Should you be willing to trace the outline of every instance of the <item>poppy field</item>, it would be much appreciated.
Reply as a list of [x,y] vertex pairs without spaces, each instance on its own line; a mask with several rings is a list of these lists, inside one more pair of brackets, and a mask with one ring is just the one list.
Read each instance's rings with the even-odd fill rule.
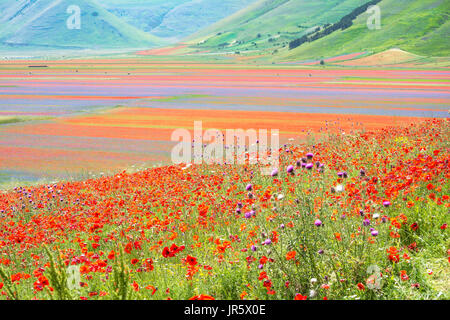
[[0,193],[0,299],[155,299],[194,300],[217,299],[273,300],[338,299],[449,299],[450,241],[448,228],[450,201],[449,141],[450,121],[445,118],[415,120],[404,124],[366,130],[324,130],[320,136],[312,136],[300,142],[288,140],[280,149],[280,166],[268,175],[261,174],[259,165],[169,165],[130,173],[123,171],[114,175],[79,181],[67,181],[30,187],[18,187]]
[[[332,308],[314,308],[314,314],[338,313],[337,305],[351,305],[345,315],[386,314],[386,308],[366,308],[360,313],[354,308],[378,301],[395,301],[396,312],[416,311],[418,305],[400,306],[418,300],[430,303],[450,301],[450,41],[450,1],[432,0],[57,0],[0,0],[0,273],[0,302],[12,306],[20,300],[80,304],[73,314],[92,304],[104,315],[114,307],[98,308],[101,303],[134,303],[127,311],[137,312],[136,303],[145,306],[144,315],[152,317],[160,310],[166,318],[254,316],[271,319],[292,307],[296,318],[303,317],[307,307],[318,303]],[[30,310],[35,314],[60,315],[51,307],[40,314],[35,304]]]
[[[190,56],[139,55],[126,58],[89,58],[54,60],[10,60],[0,62],[0,188],[4,189],[26,184],[89,178],[100,173],[113,174],[128,167],[145,168],[153,165],[170,164],[171,134],[177,128],[192,129],[193,122],[199,120],[204,122],[206,128],[226,129],[231,128],[279,128],[281,142],[291,138],[305,138],[312,134],[320,136],[332,127],[345,131],[382,128],[386,123],[396,126],[424,118],[444,118],[448,116],[449,87],[449,72],[445,69],[369,69],[307,66],[291,64],[260,65],[230,57],[212,62],[200,57]],[[30,66],[46,66],[39,69]]]

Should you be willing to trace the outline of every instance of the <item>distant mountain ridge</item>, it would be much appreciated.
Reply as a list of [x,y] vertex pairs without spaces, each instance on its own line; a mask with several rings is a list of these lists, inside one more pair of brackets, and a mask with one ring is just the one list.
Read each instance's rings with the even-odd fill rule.
[[[129,0],[0,0],[0,25],[0,47],[27,48],[93,49],[116,48],[149,48],[175,42],[186,36],[244,7],[257,0],[149,0],[145,1]],[[66,24],[70,16],[66,9],[70,6],[76,6],[80,8],[81,29],[69,29]]]
[[181,39],[244,8],[257,0],[148,0],[144,2],[137,0],[98,0],[99,3],[109,11],[117,16],[122,18],[128,23],[144,31],[159,37],[166,38]]
[[[12,3],[7,0],[0,0],[0,9],[2,13],[0,20],[1,27],[0,32],[0,43],[7,46],[16,47],[40,47],[63,48],[95,48],[144,47],[161,45],[165,42],[157,37],[146,33],[128,24],[107,11],[94,1],[88,0],[43,0],[19,0]],[[80,18],[81,24],[79,29],[69,29],[66,22],[72,14],[66,10],[75,3],[80,10]]]
[[[394,48],[398,48],[416,55],[446,57],[450,56],[450,1],[444,0],[223,0],[0,0],[0,49],[16,48],[89,49],[97,50],[113,48],[122,49],[148,49],[183,42],[183,53],[221,54],[225,53],[254,55],[270,61],[311,61],[344,55],[349,56],[382,52]],[[374,30],[367,26],[369,14],[365,11],[370,4],[376,4],[380,10],[381,28]],[[71,29],[67,27],[67,20],[70,16],[66,8],[74,4],[80,8],[81,29]]]

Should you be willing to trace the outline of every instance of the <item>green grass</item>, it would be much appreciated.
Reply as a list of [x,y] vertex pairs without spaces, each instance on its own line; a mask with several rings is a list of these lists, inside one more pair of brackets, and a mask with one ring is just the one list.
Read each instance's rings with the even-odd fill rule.
[[[238,52],[242,55],[263,55],[258,61],[265,62],[317,60],[357,52],[377,53],[392,48],[398,48],[418,55],[416,62],[426,64],[428,57],[450,57],[450,22],[448,18],[450,11],[450,2],[441,0],[383,0],[378,4],[381,10],[381,30],[369,30],[367,26],[368,13],[364,13],[357,17],[349,29],[336,31],[329,35],[310,43],[306,43],[293,50],[288,50],[288,43],[324,24],[336,22],[355,8],[368,2],[347,0],[333,1],[323,0],[319,1],[289,0],[261,0],[235,14],[211,26],[200,31],[188,38],[192,50],[209,50],[213,52]],[[439,65],[439,61],[427,63]],[[444,67],[448,62],[442,62]]]
[[54,118],[50,116],[0,116],[0,125],[17,123],[29,121],[38,120],[49,120]]
[[238,50],[242,52],[248,50],[268,50],[272,48],[279,48],[296,38],[300,37],[307,32],[318,26],[339,21],[341,17],[349,13],[354,8],[368,2],[364,0],[321,0],[317,1],[299,0],[260,0],[254,4],[223,20],[189,37],[189,43],[196,47],[218,50],[220,44],[235,42],[232,46],[224,48],[223,50]]
[[376,53],[395,47],[419,55],[439,57],[448,57],[450,53],[450,22],[448,18],[450,11],[450,5],[449,1],[431,0],[383,0],[379,5],[381,12],[381,30],[368,30],[367,25],[368,14],[364,13],[355,19],[353,26],[343,31],[339,30],[323,38],[310,43],[306,43],[295,49],[281,53],[280,58],[288,60],[296,60],[317,59],[349,53],[367,51]]

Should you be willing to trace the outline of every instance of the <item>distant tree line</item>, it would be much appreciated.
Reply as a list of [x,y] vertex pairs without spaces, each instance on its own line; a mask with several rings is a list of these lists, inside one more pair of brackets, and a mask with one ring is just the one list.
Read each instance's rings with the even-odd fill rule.
[[290,50],[298,47],[306,42],[311,42],[330,34],[335,31],[340,29],[344,30],[348,28],[353,24],[353,20],[358,16],[363,13],[367,10],[370,5],[375,5],[382,0],[373,0],[359,7],[355,8],[352,12],[341,18],[341,20],[331,25],[327,23],[322,31],[318,27],[312,32],[290,42],[289,47]]

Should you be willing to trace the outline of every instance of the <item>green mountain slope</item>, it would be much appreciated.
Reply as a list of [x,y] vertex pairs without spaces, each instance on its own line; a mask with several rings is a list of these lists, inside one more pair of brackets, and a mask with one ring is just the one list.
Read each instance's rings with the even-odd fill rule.
[[383,0],[378,5],[381,11],[381,30],[370,30],[367,26],[368,13],[363,13],[353,21],[353,25],[347,29],[337,31],[325,37],[312,42],[306,43],[293,50],[286,50],[280,53],[281,57],[288,60],[318,59],[342,54],[365,51],[372,52],[378,52],[393,48],[398,48],[415,54],[427,56],[444,57],[450,56],[450,23],[449,19],[450,9],[450,2],[445,0]]
[[160,25],[164,19],[165,16],[173,9],[189,0],[149,0],[145,1],[139,0],[96,0],[100,5],[116,16],[122,19],[128,23],[143,31],[148,32]]
[[145,1],[133,0],[98,0],[99,3],[109,11],[120,18],[139,29],[160,37],[180,39],[224,18],[256,1],[257,0],[149,0]]
[[305,42],[298,47],[290,50],[289,43],[306,35],[310,37],[336,23],[359,7],[368,4],[369,0],[260,0],[246,8],[198,32],[187,39],[192,48],[198,51],[207,50],[214,52],[238,52],[242,54],[261,55],[272,61],[312,60],[359,52],[375,53],[392,48],[398,48],[418,55],[450,57],[450,24],[449,20],[450,2],[446,0],[383,0],[377,4],[381,11],[381,29],[370,30],[366,24],[370,15],[366,12],[354,16],[350,27],[343,29],[339,28],[332,33],[310,42]]
[[[0,23],[2,27],[0,31],[0,45],[11,47],[32,47],[71,48],[94,48],[149,47],[162,44],[162,40],[157,37],[148,34],[130,25],[109,12],[92,0],[79,0],[75,2],[71,0],[20,0],[13,2],[9,0],[0,0]],[[67,8],[75,4],[81,8],[81,29],[69,29],[66,23],[71,14],[67,12]]]
[[290,40],[291,41],[321,26],[334,23],[357,7],[368,2],[369,0],[261,0],[188,38],[188,42],[199,48],[206,48],[214,50],[261,50],[286,46]]

